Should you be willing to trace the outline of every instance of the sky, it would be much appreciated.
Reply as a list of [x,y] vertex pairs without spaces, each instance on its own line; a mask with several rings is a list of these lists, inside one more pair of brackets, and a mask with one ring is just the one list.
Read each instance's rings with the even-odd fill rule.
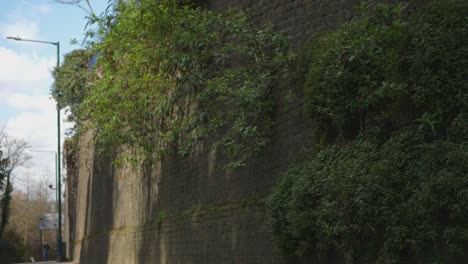
[[[70,43],[72,39],[82,40],[84,36],[84,29],[87,22],[86,17],[87,13],[77,7],[57,3],[52,0],[0,0],[0,128],[6,125],[7,132],[10,136],[26,140],[33,150],[57,151],[57,115],[55,102],[50,96],[50,91],[53,81],[51,73],[56,64],[56,46],[49,44],[22,42],[6,39],[9,36],[54,42],[60,41],[60,60],[63,61],[63,56],[73,50],[81,47]],[[36,181],[42,178],[47,178],[55,186],[55,154],[51,152],[29,152],[31,159],[25,167],[14,171],[14,183],[17,188],[21,189],[31,181]],[[104,11],[107,5],[108,0],[90,0],[92,6],[96,13]],[[65,136],[65,131],[73,125],[63,121],[65,111],[61,110],[62,119],[61,131],[62,143]]]

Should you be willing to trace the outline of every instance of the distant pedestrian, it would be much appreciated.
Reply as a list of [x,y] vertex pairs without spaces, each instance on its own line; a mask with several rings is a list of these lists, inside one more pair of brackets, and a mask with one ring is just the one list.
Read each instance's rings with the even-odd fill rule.
[[42,255],[43,261],[47,261],[48,259],[48,255],[50,248],[47,242],[48,241],[45,241],[41,248],[42,252]]

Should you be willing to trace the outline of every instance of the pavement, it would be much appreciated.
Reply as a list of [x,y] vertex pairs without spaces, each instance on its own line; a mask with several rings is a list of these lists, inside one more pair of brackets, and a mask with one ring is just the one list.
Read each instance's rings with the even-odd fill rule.
[[53,260],[55,261],[36,262],[32,262],[20,263],[13,263],[16,264],[27,264],[31,263],[40,264],[51,264],[55,263],[68,264],[75,264],[72,262],[60,262]]

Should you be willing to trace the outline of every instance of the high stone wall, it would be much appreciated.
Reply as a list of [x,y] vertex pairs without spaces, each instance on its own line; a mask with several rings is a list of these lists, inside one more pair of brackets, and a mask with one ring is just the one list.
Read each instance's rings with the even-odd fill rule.
[[[93,132],[86,133],[79,139],[80,149],[78,156],[76,211],[71,214],[75,216],[74,241],[69,242],[73,249],[73,260],[85,264],[154,263],[186,264],[253,263],[289,263],[280,254],[272,241],[264,204],[265,198],[282,172],[293,162],[307,153],[313,140],[312,123],[303,113],[303,104],[300,88],[291,86],[289,90],[274,90],[278,105],[275,111],[275,124],[270,144],[245,167],[235,170],[223,170],[222,158],[210,151],[208,142],[200,145],[193,155],[184,159],[174,156],[163,162],[142,168],[137,172],[127,168],[119,169],[112,166],[113,151],[98,152],[93,141]],[[288,35],[296,47],[309,36],[316,32],[332,28],[352,18],[353,8],[360,0],[251,0],[247,1],[211,0],[200,4],[207,8],[220,11],[232,6],[249,10],[253,24],[271,24],[274,29]],[[293,97],[285,99],[292,90]]]

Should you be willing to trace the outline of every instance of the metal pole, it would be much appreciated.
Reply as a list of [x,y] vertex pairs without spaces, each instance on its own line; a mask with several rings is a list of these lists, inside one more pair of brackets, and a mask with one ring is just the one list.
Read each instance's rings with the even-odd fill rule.
[[57,189],[59,176],[58,171],[58,164],[57,153],[58,152],[54,151],[55,157],[55,181],[56,179],[55,190],[56,199],[55,201],[56,211],[58,214],[58,187]]
[[[58,189],[59,181],[58,164],[57,152],[55,152],[56,171],[55,175],[56,175],[55,193],[56,197],[56,210],[58,218],[58,220],[60,219],[59,210],[60,206],[58,200],[59,196]],[[57,261],[60,261],[60,254],[59,250],[60,238],[60,230],[57,226],[56,234],[56,238],[57,256],[56,255]]]
[[[58,215],[58,207],[59,209],[58,200],[58,187],[57,187],[59,182],[58,181],[59,177],[58,170],[58,162],[57,153],[58,152],[54,151],[55,157],[55,178],[56,182],[55,187],[55,196],[56,194],[55,204],[56,208],[55,208]],[[57,234],[56,236],[56,240],[58,240]]]
[[[60,152],[61,148],[60,131],[60,107],[57,101],[57,136],[58,140],[57,145],[57,181],[58,203],[58,224],[57,237],[58,243],[57,247],[58,255],[58,260],[61,261],[63,260],[62,247],[62,229],[61,206],[61,165]],[[60,42],[56,42],[57,50],[57,69],[60,65]]]

